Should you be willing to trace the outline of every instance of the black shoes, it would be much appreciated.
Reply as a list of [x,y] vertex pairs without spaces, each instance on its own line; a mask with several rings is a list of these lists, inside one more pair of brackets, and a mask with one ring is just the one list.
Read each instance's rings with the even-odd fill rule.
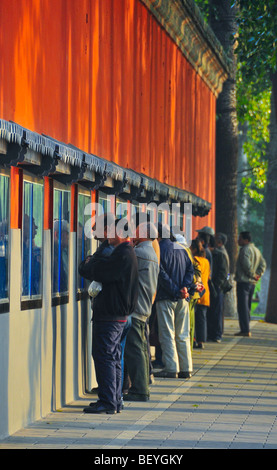
[[154,377],[161,378],[177,378],[178,376],[176,372],[169,372],[165,370],[163,370],[156,372],[154,370]]
[[144,402],[149,401],[149,396],[140,394],[129,393],[125,395],[124,396],[124,401],[133,401],[140,402],[138,401]]
[[187,379],[191,378],[192,375],[191,372],[181,371],[178,374],[178,378],[182,378]]
[[[102,413],[111,414],[115,414],[116,412],[116,410],[112,408],[106,407],[103,405],[97,402],[95,403],[91,403],[87,408],[86,406],[83,410],[84,413],[95,414],[104,414]],[[120,409],[119,413],[121,411]]]
[[105,406],[98,402],[93,402],[89,404],[89,406],[84,408],[83,411],[84,413],[91,414],[103,414],[101,413],[111,414],[120,413],[124,408],[124,403],[122,399],[120,403],[120,404],[117,405],[117,409],[116,410],[112,408],[108,407]]
[[196,349],[204,349],[204,343],[194,343],[193,348]]
[[240,332],[234,334],[234,336],[250,337],[252,336],[251,333],[252,332],[247,332],[245,333],[240,331]]
[[154,376],[156,377],[163,378],[181,378],[186,379],[191,378],[192,375],[191,372],[184,371],[180,371],[179,373],[172,372],[168,372],[164,370],[158,372],[154,372]]

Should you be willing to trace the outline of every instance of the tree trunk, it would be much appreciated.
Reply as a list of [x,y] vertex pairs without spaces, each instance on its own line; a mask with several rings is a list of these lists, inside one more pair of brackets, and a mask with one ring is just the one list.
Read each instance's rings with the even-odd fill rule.
[[[272,253],[271,260],[270,279],[268,292],[267,307],[265,320],[270,323],[277,323],[277,288],[276,290],[277,282],[277,152],[275,146],[275,158],[272,166],[273,170],[274,178],[272,182],[275,190],[275,197],[273,200],[273,204],[275,201],[275,217],[273,217],[274,228],[273,232]],[[272,112],[273,116],[272,115],[273,120],[275,116],[275,127],[277,127],[277,73],[275,73],[272,78],[273,90],[273,96],[272,103],[274,103],[275,113]]]
[[272,254],[271,270],[268,294],[267,307],[265,321],[267,322],[277,324],[277,288],[276,290],[277,282],[277,200],[276,202],[275,225],[274,232],[274,236]]
[[[268,164],[267,181],[265,197],[265,209],[264,230],[263,255],[267,264],[267,269],[261,280],[260,300],[255,312],[256,313],[265,314],[267,307],[268,293],[272,261],[272,251],[274,236],[274,228],[277,193],[277,123],[275,105],[274,94],[272,94],[271,101],[271,114],[269,131],[270,129],[270,141],[267,148],[267,156]],[[277,238],[277,234],[275,234],[275,239]]]
[[238,250],[237,239],[238,235],[237,216],[237,179],[238,157],[238,126],[236,106],[236,79],[237,61],[232,40],[233,35],[237,32],[236,11],[236,7],[232,8],[233,0],[210,0],[211,14],[211,19],[210,24],[214,32],[223,46],[231,62],[231,75],[224,84],[223,89],[217,101],[216,149],[216,231],[225,233],[228,237],[228,241],[226,246],[230,259],[230,271],[232,275],[235,271],[236,261]]

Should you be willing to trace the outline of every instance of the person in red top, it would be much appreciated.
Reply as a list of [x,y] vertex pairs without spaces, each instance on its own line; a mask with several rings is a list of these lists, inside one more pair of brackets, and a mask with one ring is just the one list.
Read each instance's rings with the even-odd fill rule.
[[205,250],[202,245],[200,241],[196,239],[197,240],[192,240],[191,251],[196,261],[201,272],[201,281],[203,285],[202,294],[200,298],[197,303],[195,310],[195,336],[196,342],[195,347],[203,349],[204,348],[204,344],[207,340],[207,322],[206,318],[207,310],[210,305],[210,294],[208,282],[211,274],[210,264],[205,255]]

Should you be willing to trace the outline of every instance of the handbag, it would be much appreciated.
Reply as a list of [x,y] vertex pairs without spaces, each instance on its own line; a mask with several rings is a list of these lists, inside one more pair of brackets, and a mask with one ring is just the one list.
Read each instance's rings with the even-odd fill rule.
[[225,294],[230,291],[233,287],[233,286],[228,279],[225,279],[222,285],[221,284],[221,288],[224,294]]

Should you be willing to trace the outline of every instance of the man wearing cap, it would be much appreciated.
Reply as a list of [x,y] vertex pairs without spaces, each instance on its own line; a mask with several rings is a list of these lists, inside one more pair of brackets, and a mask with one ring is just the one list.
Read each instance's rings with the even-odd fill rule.
[[215,295],[211,295],[211,304],[207,316],[207,320],[208,340],[216,342],[221,342],[223,331],[223,313],[224,287],[229,274],[229,257],[225,247],[227,240],[227,236],[222,233],[217,233],[215,236],[215,247],[213,250],[213,264],[212,281],[215,288]]
[[122,225],[120,220],[115,220],[115,233],[108,235],[109,243],[115,248],[109,256],[104,256],[99,249],[91,256],[82,261],[79,267],[80,275],[90,280],[102,283],[102,289],[95,298],[93,306],[93,348],[92,352],[94,361],[98,386],[98,401],[83,409],[85,413],[106,413],[113,414],[121,411],[122,406],[121,393],[122,388],[121,377],[121,348],[120,343],[123,330],[129,314],[134,311],[138,296],[138,268],[137,259],[132,246],[126,239]]

